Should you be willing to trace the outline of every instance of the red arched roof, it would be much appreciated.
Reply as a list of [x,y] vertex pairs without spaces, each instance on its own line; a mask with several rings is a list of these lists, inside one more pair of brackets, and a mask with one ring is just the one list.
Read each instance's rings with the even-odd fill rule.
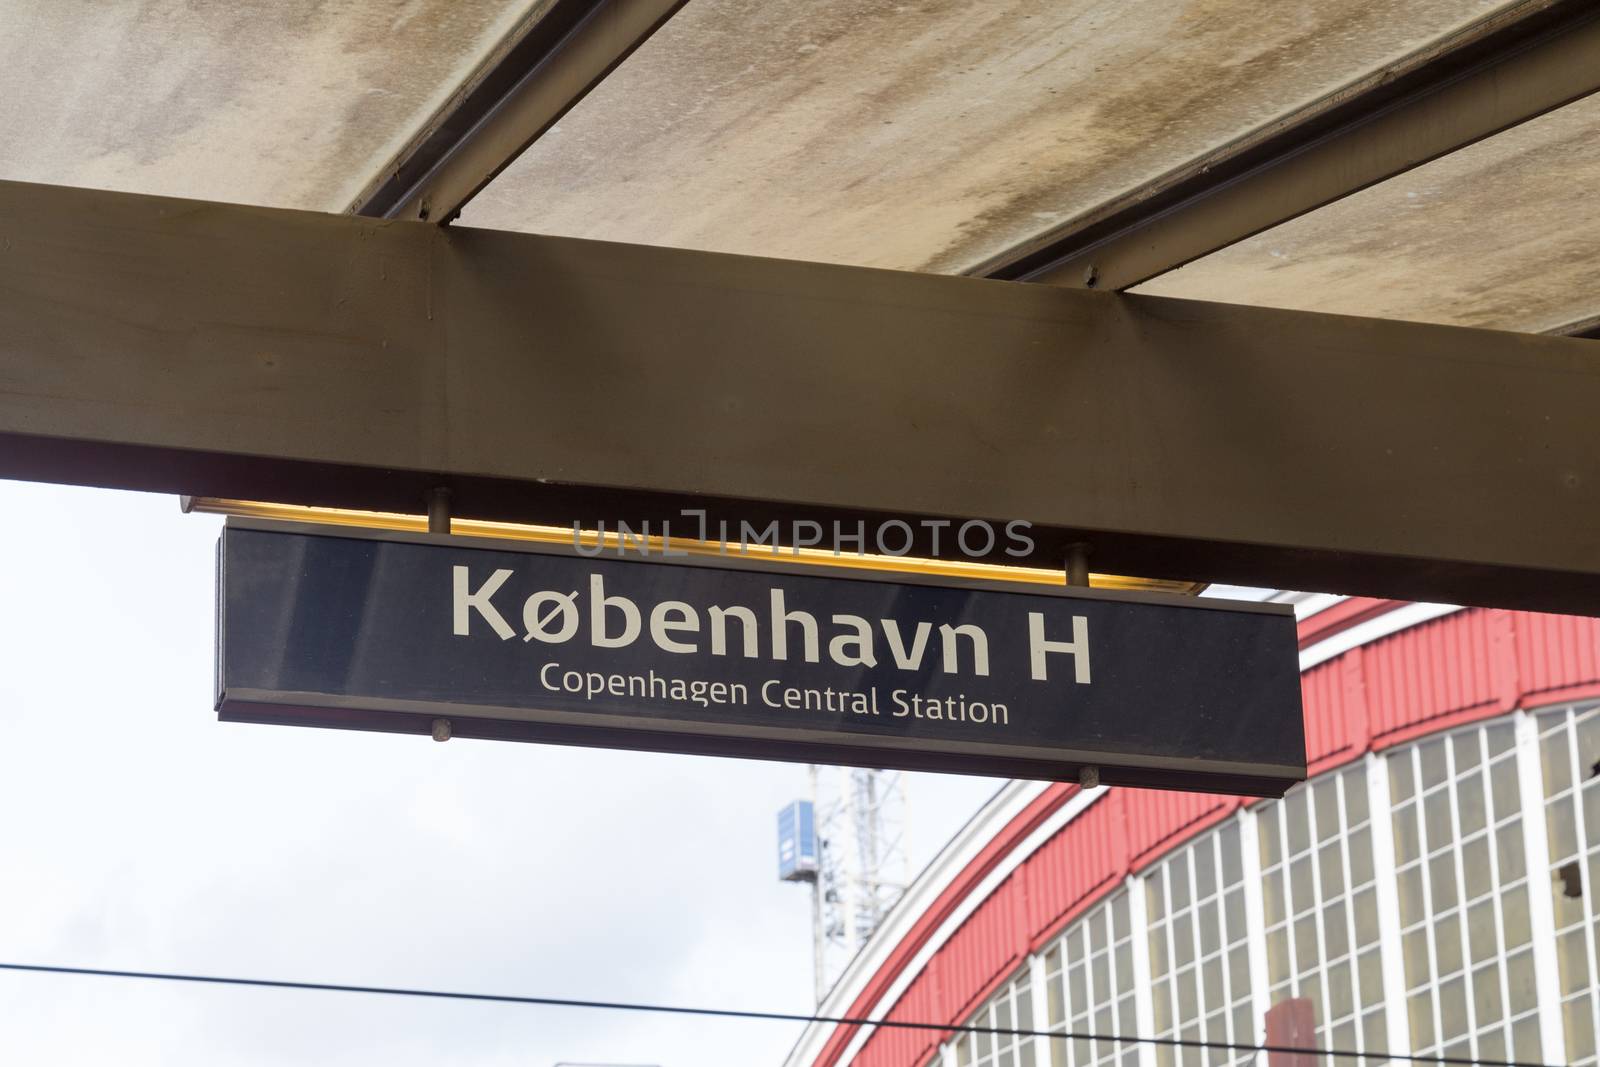
[[[1245,801],[1238,797],[1116,788],[1108,791],[1027,855],[952,932],[950,919],[982,884],[1078,792],[1076,786],[1054,784],[1040,793],[966,864],[867,978],[842,1015],[957,1024],[1016,971],[1022,960],[1133,873],[1230,815]],[[1352,597],[1308,618],[1299,625],[1303,654],[1337,640],[1352,646],[1302,671],[1308,765],[1313,776],[1416,737],[1513,710],[1600,695],[1600,620],[1483,609],[1453,611],[1406,626],[1409,604]],[[943,1035],[932,1030],[875,1030],[853,1060],[865,1067],[920,1067]],[[837,1027],[813,1061],[814,1067],[835,1067],[855,1039],[858,1027]],[[1394,614],[1393,632],[1363,640],[1356,628]],[[947,937],[916,974],[909,974],[914,960],[937,935]],[[896,986],[904,988],[884,1013],[885,1002]]]

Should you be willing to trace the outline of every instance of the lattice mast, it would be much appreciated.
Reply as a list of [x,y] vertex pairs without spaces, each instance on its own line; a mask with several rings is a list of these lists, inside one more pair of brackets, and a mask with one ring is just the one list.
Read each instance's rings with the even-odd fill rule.
[[[906,846],[906,802],[902,774],[894,771],[813,765],[810,769],[811,797],[809,812],[802,812],[803,801],[790,806],[780,817],[780,874],[785,880],[811,883],[815,997],[818,1005],[856,953],[873,934],[909,884],[909,862]],[[812,863],[807,864],[803,822],[813,824]]]

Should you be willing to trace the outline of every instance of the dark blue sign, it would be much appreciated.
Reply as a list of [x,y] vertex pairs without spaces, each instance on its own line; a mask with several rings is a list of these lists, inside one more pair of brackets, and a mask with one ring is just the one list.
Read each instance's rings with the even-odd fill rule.
[[443,717],[453,735],[1077,781],[1085,773],[1109,783],[1275,795],[1306,776],[1294,617],[1286,606],[1080,589],[1040,588],[700,558],[584,556],[575,551],[512,542],[233,520],[223,534],[219,565],[219,713],[223,719],[426,733]]

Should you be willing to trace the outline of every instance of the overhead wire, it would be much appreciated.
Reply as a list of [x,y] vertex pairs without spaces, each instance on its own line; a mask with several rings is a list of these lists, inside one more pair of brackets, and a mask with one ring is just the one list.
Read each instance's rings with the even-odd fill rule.
[[1070,1040],[1087,1040],[1184,1048],[1215,1049],[1244,1053],[1260,1052],[1455,1065],[1463,1067],[1549,1067],[1541,1063],[1456,1056],[1347,1050],[1319,1047],[1208,1041],[1195,1039],[982,1026],[886,1019],[565,998],[238,977],[0,962],[0,971],[92,977],[102,977],[287,990],[350,993],[445,1000],[684,1015],[736,1019],[829,1024],[844,1027],[929,1030],[950,1034],[963,1033]]

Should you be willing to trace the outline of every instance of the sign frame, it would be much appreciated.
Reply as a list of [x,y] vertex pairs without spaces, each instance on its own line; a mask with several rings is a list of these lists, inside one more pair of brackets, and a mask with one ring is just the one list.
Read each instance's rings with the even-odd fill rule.
[[[566,558],[584,563],[610,561],[891,585],[911,585],[1090,601],[1157,605],[1187,610],[1256,613],[1294,619],[1291,605],[1180,596],[1146,591],[1044,586],[808,564],[802,567],[764,558],[619,554],[608,548],[601,557],[584,555],[569,547],[506,539],[229,517],[218,540],[215,687],[215,708],[220,721],[432,735],[436,719],[447,719],[451,737],[873,767],[1076,782],[1091,767],[1100,783],[1275,797],[1306,777],[1306,763],[1268,764],[1145,755],[1130,757],[1079,749],[850,733],[816,728],[700,723],[608,712],[599,726],[594,714],[509,706],[272,690],[228,684],[225,540],[237,530]],[[1304,753],[1303,715],[1296,686],[1297,724]]]

